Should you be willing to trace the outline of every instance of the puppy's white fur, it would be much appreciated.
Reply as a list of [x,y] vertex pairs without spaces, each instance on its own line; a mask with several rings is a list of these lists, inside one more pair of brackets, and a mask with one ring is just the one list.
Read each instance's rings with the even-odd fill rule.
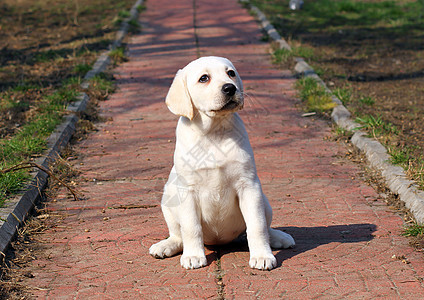
[[174,165],[164,189],[162,201],[162,209],[169,231],[169,237],[151,246],[150,254],[157,258],[169,257],[182,251],[181,264],[186,269],[198,268],[207,265],[203,244],[223,244],[231,241],[246,230],[250,255],[250,267],[260,269],[273,269],[277,263],[270,248],[286,248],[295,245],[294,240],[289,234],[270,228],[272,212],[269,202],[263,192],[257,175],[253,152],[243,123],[236,111],[243,107],[243,88],[241,80],[232,63],[228,59],[217,57],[203,57],[192,62],[177,73],[166,98],[166,103],[173,114],[181,115],[176,130],[176,147],[174,155]]

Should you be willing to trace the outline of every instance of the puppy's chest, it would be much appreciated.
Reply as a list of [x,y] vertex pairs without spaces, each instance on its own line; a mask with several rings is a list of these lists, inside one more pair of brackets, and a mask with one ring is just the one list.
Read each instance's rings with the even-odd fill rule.
[[196,175],[198,181],[194,188],[198,203],[202,210],[208,214],[213,214],[213,215],[225,213],[229,209],[231,210],[237,201],[237,190],[236,188],[238,179],[234,177],[230,174],[219,168],[220,169],[206,169],[202,171],[198,171]]
[[179,164],[186,170],[191,170],[189,171],[212,173],[215,171],[220,172],[220,169],[224,169],[228,167],[236,166],[245,163],[251,159],[239,145],[241,141],[231,138],[218,140],[206,138],[190,143],[178,151],[177,153]]
[[244,220],[239,207],[238,197],[235,189],[231,188],[225,190],[201,189],[198,194],[198,205],[200,212],[203,234],[204,242],[207,244],[221,244],[230,242],[240,234],[245,228]]
[[231,186],[214,186],[211,184],[199,188],[197,192],[197,198],[198,204],[201,210],[202,219],[207,223],[212,223],[221,222],[228,217],[228,215],[233,213],[238,207],[238,199],[236,190]]

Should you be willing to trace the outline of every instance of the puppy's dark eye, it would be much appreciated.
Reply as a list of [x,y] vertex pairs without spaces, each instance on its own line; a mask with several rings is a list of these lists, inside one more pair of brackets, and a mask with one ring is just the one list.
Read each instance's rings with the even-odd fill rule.
[[199,80],[199,82],[204,83],[208,82],[210,78],[209,77],[209,76],[205,74],[206,75],[202,75]]
[[228,76],[231,77],[235,77],[236,75],[235,71],[231,70],[227,71]]

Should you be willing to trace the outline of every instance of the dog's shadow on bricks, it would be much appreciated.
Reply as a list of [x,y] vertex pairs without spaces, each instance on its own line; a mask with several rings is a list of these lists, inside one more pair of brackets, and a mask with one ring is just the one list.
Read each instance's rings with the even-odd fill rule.
[[361,224],[337,225],[328,226],[308,227],[293,227],[275,228],[284,231],[292,235],[296,242],[296,246],[291,249],[282,249],[275,255],[278,262],[278,268],[286,260],[300,254],[326,244],[335,243],[339,244],[348,243],[350,244],[370,241],[374,238],[373,234],[377,229],[377,225],[366,223]]
[[[285,249],[273,249],[279,251],[275,254],[278,264],[277,268],[281,266],[284,262],[286,260],[300,254],[330,243],[357,243],[370,241],[374,238],[373,234],[377,229],[377,225],[365,223],[363,224],[335,225],[329,226],[307,227],[284,227],[274,228],[283,231],[292,235],[295,240],[296,244],[293,248]],[[235,252],[249,252],[245,234],[229,244],[219,247],[213,247],[215,251],[219,248],[220,256],[225,256],[225,254]]]

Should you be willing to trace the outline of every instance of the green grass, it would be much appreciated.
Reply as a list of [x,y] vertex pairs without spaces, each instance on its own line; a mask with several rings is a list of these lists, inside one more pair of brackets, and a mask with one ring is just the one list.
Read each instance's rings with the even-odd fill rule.
[[113,23],[115,26],[119,26],[124,20],[130,17],[130,12],[126,10],[122,10],[120,11],[119,11],[118,15],[114,18]]
[[334,140],[338,141],[342,141],[346,143],[349,143],[354,133],[354,131],[346,129],[336,125],[333,126]]
[[[77,90],[68,89],[68,86],[64,86],[52,94],[45,97],[41,100],[37,108],[37,113],[31,120],[21,127],[19,131],[11,138],[0,140],[0,170],[6,169],[18,164],[29,160],[33,157],[42,153],[46,148],[46,138],[53,132],[57,125],[61,123],[65,108],[67,104],[75,100],[77,94]],[[0,173],[0,205],[2,205],[9,195],[13,194],[23,187],[29,177],[29,173],[19,169],[19,171],[6,173]]]
[[399,132],[398,130],[392,123],[384,121],[381,116],[365,115],[366,116],[358,117],[357,116],[356,121],[362,125],[360,128],[366,130],[371,133],[372,137],[379,137],[382,135],[394,134],[398,134]]
[[368,132],[370,136],[376,138],[381,141],[383,145],[385,145],[390,156],[390,162],[403,168],[408,176],[415,181],[420,189],[424,189],[424,155],[416,155],[416,153],[424,153],[416,146],[400,145],[396,143],[394,145],[391,141],[395,138],[394,137],[400,134],[399,129],[391,123],[383,120],[381,116],[365,115],[366,116],[356,118],[356,121],[361,124],[360,128]]
[[87,64],[83,63],[85,64],[78,64],[74,66],[73,71],[73,72],[82,77],[83,76],[88,72],[91,70],[92,66],[91,64]]
[[296,57],[301,57],[307,59],[313,57],[314,55],[313,49],[303,46],[293,46],[291,51],[283,48],[284,49],[277,49],[272,53],[273,62],[277,64],[285,63],[290,59]]
[[146,6],[144,5],[138,5],[137,7],[137,11],[140,13],[146,10]]
[[[29,178],[29,174],[24,170],[18,170],[18,171],[6,173],[7,174],[0,174],[0,202],[1,206],[10,194],[14,194],[20,191],[24,186],[26,182]],[[0,163],[0,169],[6,169],[10,166],[5,165],[4,163]]]
[[29,108],[29,103],[25,101],[17,100],[16,99],[16,98],[11,95],[7,93],[5,93],[1,102],[0,103],[0,112],[4,111],[13,110],[23,111]]
[[292,51],[296,57],[302,57],[306,59],[310,58],[314,56],[314,50],[311,48],[304,46],[293,46],[292,49]]
[[373,97],[368,96],[364,96],[364,97],[359,98],[359,102],[361,102],[361,103],[369,106],[373,106],[375,103],[375,99],[371,98]]
[[337,136],[344,137],[351,137],[353,135],[352,131],[346,129],[338,126],[336,126],[335,129],[335,133]]
[[119,26],[124,20],[129,18],[130,16],[130,12],[126,10],[121,10],[115,18],[114,17],[113,23],[115,26]]
[[[100,95],[106,95],[106,96],[114,91],[115,87],[113,82],[113,78],[104,73],[100,73],[92,78],[90,81],[91,82],[90,86],[91,92]],[[106,97],[102,97],[100,98],[104,98]]]
[[141,27],[140,23],[136,20],[134,19],[132,19],[128,21],[129,28],[129,32],[134,33],[138,33],[140,31]]
[[284,49],[276,49],[272,54],[272,59],[274,64],[279,64],[287,62],[290,59],[294,57],[293,52],[289,50],[282,48]]
[[352,100],[353,95],[352,94],[352,89],[348,88],[335,88],[333,91],[334,94],[344,105],[351,102]]
[[401,148],[391,147],[393,148],[389,148],[389,153],[391,156],[391,162],[394,164],[403,166],[407,166],[409,163],[411,159],[410,152],[407,148]]
[[29,83],[31,84],[26,83],[22,83],[14,87],[9,90],[10,91],[19,92],[17,91],[25,92],[32,89],[39,89],[40,87],[40,86],[33,84]]
[[422,225],[415,224],[410,226],[404,229],[403,234],[404,236],[408,236],[415,237],[419,235],[423,235],[424,233],[424,226]]
[[418,184],[419,188],[424,189],[424,155],[418,156],[412,154],[421,151],[413,151],[414,149],[410,146],[402,146],[404,147],[396,146],[388,146],[388,152],[390,156],[390,161],[394,164],[399,166],[403,168],[410,177]]
[[130,16],[130,12],[126,10],[121,10],[118,14],[119,17],[122,18],[129,18]]
[[310,112],[317,112],[321,113],[329,111],[333,109],[336,105],[332,100],[330,94],[312,78],[300,78],[296,83],[296,87],[299,92],[299,96],[305,104],[305,109]]
[[109,55],[113,61],[114,64],[117,64],[123,62],[127,60],[127,58],[125,54],[125,47],[117,47],[116,49],[112,50],[109,54]]

